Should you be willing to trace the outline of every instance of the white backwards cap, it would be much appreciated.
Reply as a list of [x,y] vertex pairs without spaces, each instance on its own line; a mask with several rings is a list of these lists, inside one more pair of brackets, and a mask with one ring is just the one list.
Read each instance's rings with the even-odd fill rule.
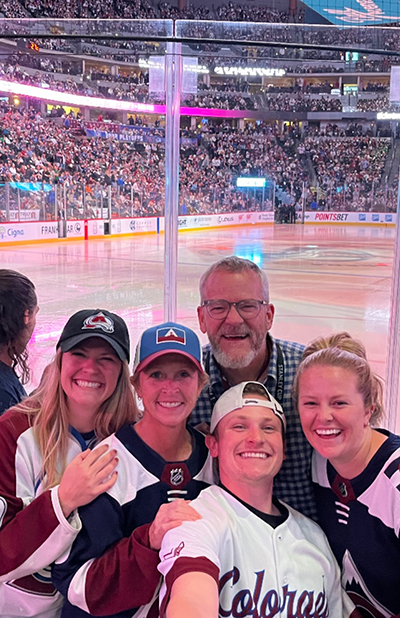
[[[210,432],[213,433],[219,422],[228,414],[238,409],[241,409],[247,406],[255,406],[265,407],[273,410],[274,414],[279,418],[282,423],[284,433],[286,429],[286,421],[282,407],[270,393],[263,384],[255,381],[245,381],[231,388],[223,393],[214,406],[211,418]],[[257,385],[263,389],[268,400],[263,399],[254,394],[243,393],[246,386],[252,384]]]

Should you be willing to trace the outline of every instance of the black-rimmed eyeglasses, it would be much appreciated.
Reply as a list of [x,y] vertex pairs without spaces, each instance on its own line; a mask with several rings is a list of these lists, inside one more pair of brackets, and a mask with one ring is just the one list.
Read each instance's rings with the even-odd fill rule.
[[247,299],[236,302],[230,302],[226,300],[216,299],[214,300],[207,300],[203,301],[202,306],[205,307],[211,318],[218,320],[224,320],[228,315],[233,305],[243,320],[256,318],[260,312],[261,306],[270,304],[267,300]]

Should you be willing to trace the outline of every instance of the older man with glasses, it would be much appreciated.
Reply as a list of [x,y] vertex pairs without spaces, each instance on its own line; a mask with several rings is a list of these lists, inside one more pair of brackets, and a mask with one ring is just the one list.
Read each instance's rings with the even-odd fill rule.
[[203,349],[203,359],[206,370],[210,377],[210,382],[203,390],[191,417],[192,425],[210,423],[212,408],[225,390],[244,381],[258,381],[263,383],[283,407],[288,423],[286,438],[286,459],[275,481],[274,489],[276,496],[307,516],[315,518],[316,512],[311,481],[311,448],[303,433],[298,414],[292,402],[291,390],[293,381],[304,347],[297,343],[275,339],[270,334],[275,310],[269,299],[269,286],[267,276],[254,262],[234,256],[216,262],[204,273],[200,281],[201,303],[197,310],[201,331],[208,334],[209,343]]

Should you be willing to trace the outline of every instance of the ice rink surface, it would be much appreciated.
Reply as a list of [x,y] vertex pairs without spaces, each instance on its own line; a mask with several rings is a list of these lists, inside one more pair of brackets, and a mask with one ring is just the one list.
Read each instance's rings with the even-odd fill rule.
[[[319,335],[346,330],[364,342],[374,369],[384,378],[385,372],[395,229],[383,227],[325,225],[286,225],[243,227],[180,233],[178,256],[178,320],[198,330],[196,312],[199,299],[198,282],[201,275],[214,261],[233,254],[253,260],[269,274],[271,302],[275,304],[276,312],[272,335],[305,343]],[[141,330],[164,320],[163,307],[164,235],[138,235],[130,237],[83,241],[73,241],[0,248],[0,263],[2,268],[11,268],[25,273],[36,285],[40,309],[35,332],[29,346],[32,371],[32,385],[37,385],[42,371],[54,354],[55,345],[65,321],[74,312],[83,308],[104,308],[119,313],[127,322],[131,335],[131,356]]]

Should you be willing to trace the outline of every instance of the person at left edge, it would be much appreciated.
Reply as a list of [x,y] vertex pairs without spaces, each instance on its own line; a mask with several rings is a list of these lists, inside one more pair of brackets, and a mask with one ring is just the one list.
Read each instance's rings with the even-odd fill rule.
[[[24,274],[8,269],[0,269],[0,415],[12,406],[18,404],[27,394],[23,386],[29,381],[30,375],[26,347],[31,337],[36,324],[36,316],[39,309],[34,284]],[[17,374],[20,374],[20,380]]]
[[58,341],[55,359],[46,369],[40,385],[34,394],[3,414],[0,421],[0,614],[2,618],[32,617],[43,618],[58,618],[64,600],[51,584],[50,564],[70,547],[81,527],[77,507],[85,504],[112,486],[116,479],[116,452],[106,447],[91,452],[90,447],[98,440],[105,437],[136,417],[137,411],[129,379],[129,335],[124,321],[118,316],[105,310],[80,310],[68,320]]
[[201,347],[197,335],[190,329],[180,324],[169,322],[148,329],[142,334],[137,347],[132,382],[143,405],[143,415],[135,425],[129,424],[104,442],[117,450],[119,459],[117,482],[110,490],[78,511],[84,527],[68,554],[59,559],[53,568],[53,582],[66,598],[62,618],[76,618],[89,615],[115,617],[158,616],[157,594],[160,576],[157,570],[159,549],[166,531],[181,524],[183,520],[197,520],[199,516],[186,501],[195,498],[212,480],[212,467],[203,435],[186,425],[188,418],[207,379],[201,363]]

